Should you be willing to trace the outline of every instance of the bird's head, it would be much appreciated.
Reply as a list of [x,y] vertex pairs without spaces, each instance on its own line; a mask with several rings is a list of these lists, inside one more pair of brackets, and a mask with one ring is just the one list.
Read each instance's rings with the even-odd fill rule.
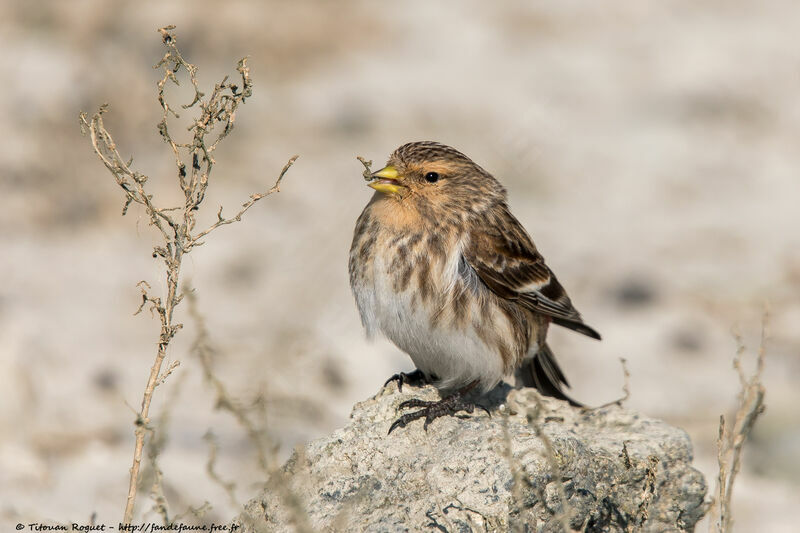
[[437,214],[445,211],[467,213],[480,213],[494,203],[505,200],[505,190],[491,175],[458,150],[436,142],[423,141],[405,144],[396,149],[389,158],[385,167],[371,174],[372,180],[367,184],[381,195],[387,196],[403,203],[412,203],[419,207],[428,206]]

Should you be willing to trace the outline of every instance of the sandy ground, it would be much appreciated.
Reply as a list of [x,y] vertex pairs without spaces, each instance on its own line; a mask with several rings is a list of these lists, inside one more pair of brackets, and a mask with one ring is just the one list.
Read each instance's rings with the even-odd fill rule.
[[[6,134],[0,146],[0,517],[4,524],[53,521],[115,523],[121,518],[132,449],[132,421],[155,350],[157,323],[145,313],[136,317],[139,279],[163,289],[164,272],[149,255],[154,237],[141,210],[119,217],[123,197],[79,133],[77,113],[110,102],[107,125],[165,204],[177,195],[170,155],[157,136],[154,64],[163,52],[155,28],[175,23],[180,44],[208,87],[248,54],[256,91],[238,116],[237,128],[219,152],[204,222],[212,221],[219,203],[231,211],[252,192],[268,189],[288,156],[301,154],[279,194],[258,204],[239,225],[223,228],[185,262],[184,275],[194,286],[214,344],[218,374],[244,406],[262,397],[265,423],[285,458],[293,446],[341,426],[354,402],[375,392],[390,373],[411,367],[408,358],[386,342],[366,343],[347,284],[346,262],[354,221],[369,197],[355,155],[382,162],[398,144],[428,138],[456,146],[500,178],[510,191],[511,203],[586,319],[605,335],[602,343],[554,330],[551,342],[571,380],[575,397],[598,404],[619,396],[623,381],[618,357],[627,358],[632,380],[629,406],[687,429],[695,445],[697,462],[713,489],[718,416],[733,409],[739,381],[730,364],[737,347],[732,330],[742,333],[750,363],[758,346],[763,306],[771,308],[765,379],[768,407],[748,448],[733,501],[737,531],[794,531],[800,496],[800,422],[796,381],[800,375],[800,149],[800,52],[796,37],[800,4],[786,0],[758,2],[668,2],[648,6],[632,0],[609,3],[557,2],[534,6],[472,2],[226,2],[121,3],[85,0],[0,3],[0,121]],[[170,407],[160,464],[171,514],[210,502],[209,519],[224,520],[236,513],[236,505],[206,473],[209,428],[218,439],[218,474],[236,483],[235,500],[245,502],[261,479],[251,444],[231,416],[214,408],[214,396],[189,348],[198,328],[183,309],[178,318],[186,323],[169,356],[183,363],[157,393],[155,415]],[[157,520],[145,490],[136,516]]]

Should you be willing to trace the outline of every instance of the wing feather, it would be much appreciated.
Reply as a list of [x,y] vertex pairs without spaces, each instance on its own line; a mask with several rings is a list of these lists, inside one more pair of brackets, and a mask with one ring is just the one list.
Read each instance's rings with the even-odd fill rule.
[[584,323],[580,313],[576,310],[566,292],[537,250],[530,237],[516,218],[503,206],[495,217],[488,219],[471,233],[468,245],[463,252],[464,257],[487,287],[500,297],[517,301],[532,311],[551,317],[555,323],[600,340],[600,335]]

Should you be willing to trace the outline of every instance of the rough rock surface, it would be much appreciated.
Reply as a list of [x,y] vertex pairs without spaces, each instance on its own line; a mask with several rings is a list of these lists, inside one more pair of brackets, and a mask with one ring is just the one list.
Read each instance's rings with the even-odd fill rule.
[[492,410],[492,417],[477,409],[476,414],[436,419],[424,432],[421,419],[386,436],[389,426],[397,417],[397,405],[408,398],[439,399],[434,388],[404,388],[401,394],[392,383],[376,396],[354,406],[349,425],[296,451],[280,473],[258,497],[249,502],[239,519],[246,531],[437,531],[458,532],[485,531],[562,531],[565,526],[578,531],[691,531],[704,512],[705,479],[691,466],[692,450],[688,436],[681,430],[615,406],[594,410],[575,409],[564,402],[540,397],[532,389],[515,390],[503,385],[481,400]]

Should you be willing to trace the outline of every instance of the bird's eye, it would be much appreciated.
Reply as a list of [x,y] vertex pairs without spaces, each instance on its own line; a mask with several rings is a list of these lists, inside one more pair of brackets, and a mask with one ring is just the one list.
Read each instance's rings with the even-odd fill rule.
[[439,174],[435,172],[428,172],[425,176],[425,180],[431,183],[437,182],[439,179]]

